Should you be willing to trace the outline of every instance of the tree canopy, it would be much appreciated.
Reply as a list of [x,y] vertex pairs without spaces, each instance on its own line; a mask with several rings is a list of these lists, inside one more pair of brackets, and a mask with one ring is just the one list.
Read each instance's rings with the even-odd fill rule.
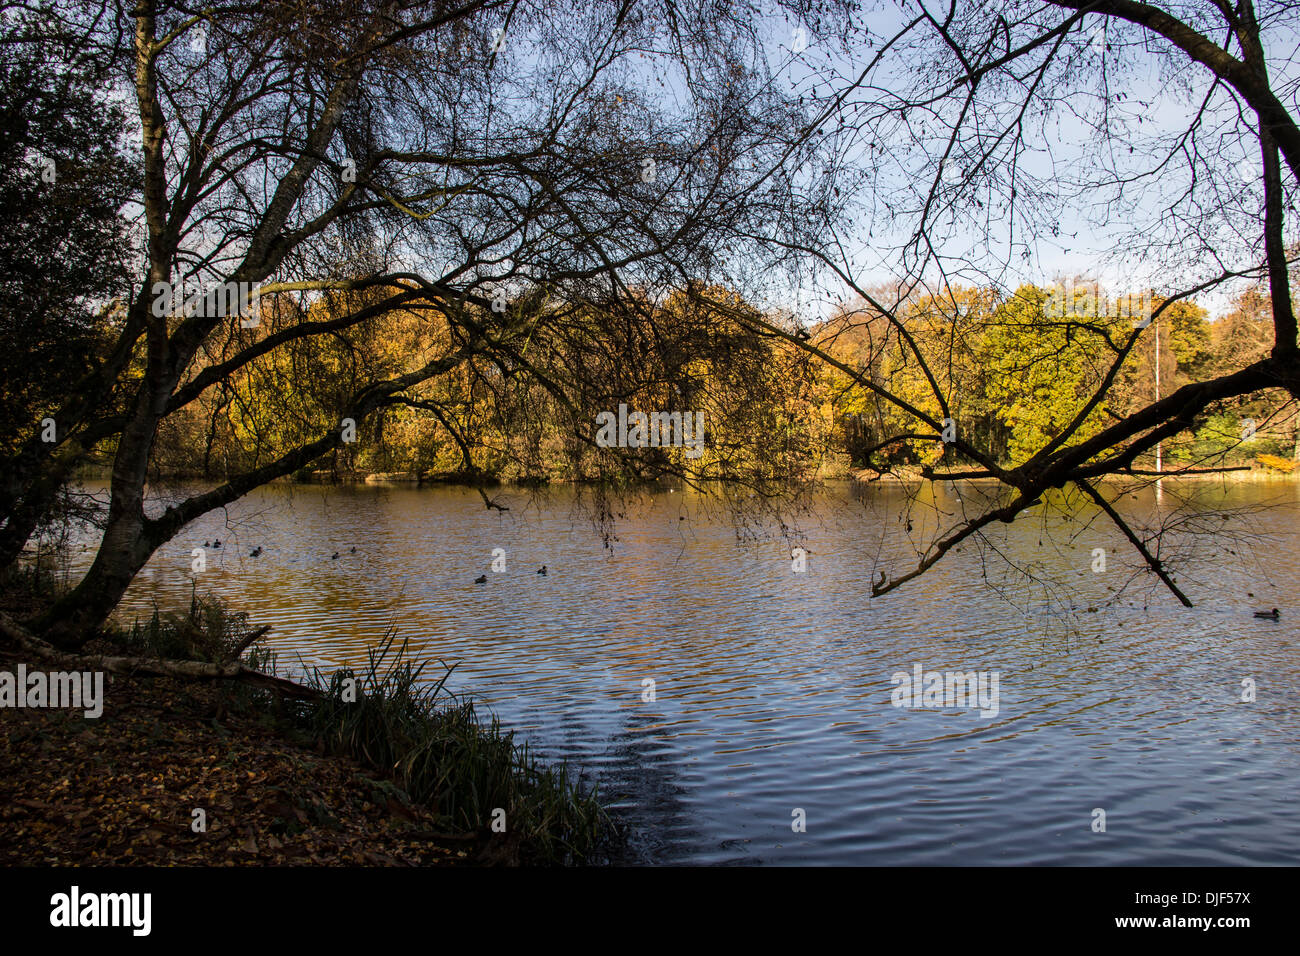
[[[1300,357],[1289,279],[1296,246],[1289,221],[1300,157],[1293,104],[1295,12],[1287,4],[1034,0],[891,4],[603,0],[580,9],[543,0],[369,0],[338,5],[64,1],[6,8],[0,58],[14,133],[6,132],[3,201],[20,224],[5,241],[6,434],[0,498],[0,563],[13,562],[77,467],[102,455],[111,460],[111,495],[94,564],[76,589],[35,624],[56,643],[75,647],[93,633],[152,554],[193,520],[267,482],[318,469],[445,470],[528,479],[575,477],[614,485],[666,475],[699,483],[727,478],[788,502],[840,456],[878,474],[909,467],[923,480],[978,478],[992,483],[985,510],[955,516],[873,588],[878,595],[899,587],[996,522],[1012,522],[1052,489],[1075,488],[1122,529],[1154,573],[1187,603],[1159,559],[1115,509],[1103,479],[1145,480],[1166,447],[1175,471],[1223,467],[1247,418],[1275,443],[1293,440]],[[598,440],[600,415],[622,407],[707,416],[703,454],[672,447],[610,448]],[[145,490],[149,476],[181,473],[208,478],[202,490],[155,508]],[[813,315],[799,301],[804,288],[818,288],[836,307]],[[22,251],[33,243],[58,251],[36,263]],[[47,155],[58,177],[39,177]]]

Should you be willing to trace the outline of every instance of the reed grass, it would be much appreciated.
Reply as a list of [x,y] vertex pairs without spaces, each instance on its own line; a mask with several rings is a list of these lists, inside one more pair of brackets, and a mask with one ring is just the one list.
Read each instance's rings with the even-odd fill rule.
[[[330,753],[351,757],[393,780],[400,797],[434,809],[446,831],[481,833],[484,843],[500,838],[522,862],[546,864],[606,863],[624,836],[601,803],[596,787],[585,788],[567,766],[548,766],[501,724],[496,715],[482,712],[472,700],[452,693],[446,685],[455,668],[437,660],[442,672],[434,677],[434,662],[413,662],[407,641],[390,629],[359,671],[346,668],[327,674],[316,668],[306,669],[302,682],[321,693],[316,700],[281,700],[267,690],[231,682],[220,687],[220,711],[261,712],[283,732]],[[237,657],[252,668],[273,674],[277,671],[276,655],[260,643],[248,643],[254,632],[245,613],[233,613],[218,599],[193,591],[188,611],[177,614],[154,613],[126,628],[107,629],[103,637],[130,655],[221,662]],[[31,571],[21,575],[11,572],[4,582],[8,591],[28,591],[37,602],[51,587],[48,574]],[[491,827],[497,810],[505,811],[505,833],[496,833]]]
[[584,789],[564,767],[545,766],[491,715],[483,720],[473,702],[453,695],[445,686],[454,669],[441,663],[443,673],[434,680],[426,674],[431,664],[410,661],[407,642],[390,630],[379,646],[369,650],[367,666],[358,673],[346,668],[327,675],[314,668],[306,682],[323,693],[323,699],[301,707],[300,717],[306,730],[332,752],[347,754],[388,773],[411,798],[435,809],[452,829],[488,832],[496,810],[505,810],[505,825],[527,861],[548,863],[600,862],[618,840],[618,829],[600,803],[596,789]]

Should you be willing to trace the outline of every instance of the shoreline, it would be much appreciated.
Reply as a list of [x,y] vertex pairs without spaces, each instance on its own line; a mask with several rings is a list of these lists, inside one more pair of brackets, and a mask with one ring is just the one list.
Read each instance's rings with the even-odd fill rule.
[[[30,706],[0,695],[0,863],[11,866],[149,865],[253,866],[506,866],[604,863],[623,837],[601,805],[562,770],[541,764],[488,714],[480,720],[471,703],[429,691],[420,665],[406,660],[390,638],[372,652],[368,670],[309,675],[301,685],[314,696],[301,700],[239,681],[184,679],[95,667],[97,717],[75,707]],[[252,633],[244,615],[232,614],[218,603],[193,608],[188,619],[171,619],[94,638],[71,661],[42,660],[40,650],[0,636],[0,671],[33,675],[84,671],[103,656],[197,661],[231,659],[222,652]],[[42,607],[44,599],[11,579],[0,583],[0,610],[17,619]],[[253,670],[275,675],[274,658],[257,641],[242,657]]]
[[[279,733],[261,714],[222,712],[222,688],[168,679],[108,675],[103,716],[89,720],[76,711],[49,709],[4,710],[0,717],[0,864],[8,866],[238,866],[242,865],[389,866],[449,866],[496,862],[483,857],[486,844],[479,833],[443,833],[436,813],[403,797],[401,790],[355,761],[318,752]],[[22,660],[7,647],[0,650],[0,669],[10,670]]]
[[[1185,482],[1217,482],[1236,483],[1279,482],[1286,483],[1300,480],[1300,466],[1289,472],[1258,465],[1227,466],[1239,470],[1181,473],[1174,469],[1160,474],[1130,474],[1120,473],[1104,475],[1095,480],[1102,482],[1134,482],[1153,485],[1156,481]],[[856,469],[847,480],[856,485],[870,485],[886,480],[901,484],[920,484],[925,482],[953,481],[972,484],[1001,484],[997,477],[960,477],[953,479],[938,472],[927,479],[918,468],[910,467],[881,475],[869,469]]]
[[[534,489],[552,487],[597,485],[598,481],[582,478],[511,479],[498,476],[457,472],[356,472],[340,474],[319,470],[305,476],[301,473],[272,480],[267,485],[337,487],[370,485],[391,486]],[[1179,472],[1177,468],[1170,468],[1160,475],[1153,473],[1131,474],[1119,473],[1102,476],[1099,480],[1149,482],[1157,481],[1286,482],[1300,480],[1300,460],[1295,461],[1290,471],[1254,460],[1224,467],[1231,470]],[[908,485],[953,480],[966,483],[999,483],[996,477],[961,477],[952,479],[938,472],[927,479],[918,465],[905,465],[881,474],[869,468],[850,467],[816,475],[812,480],[833,484],[869,485],[885,481]],[[208,476],[178,472],[159,475],[150,480],[152,485],[172,482],[217,482],[225,480],[225,476]],[[106,483],[111,482],[111,469],[104,464],[80,469],[76,478]],[[630,487],[648,489],[679,481],[666,479],[646,480]],[[727,484],[728,479],[701,479],[699,483],[706,486]],[[1202,466],[1186,465],[1189,470]],[[1289,458],[1278,462],[1292,463]],[[963,466],[960,471],[974,469]]]

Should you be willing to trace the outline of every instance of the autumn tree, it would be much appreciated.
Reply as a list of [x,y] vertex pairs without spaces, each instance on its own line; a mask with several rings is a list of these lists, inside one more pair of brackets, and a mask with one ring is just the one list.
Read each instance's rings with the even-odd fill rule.
[[[880,595],[915,579],[960,544],[1024,513],[1052,489],[1073,489],[1117,525],[1156,576],[1185,604],[1190,604],[1159,558],[1118,512],[1103,479],[1145,480],[1154,473],[1151,455],[1160,444],[1196,428],[1217,403],[1273,388],[1300,398],[1300,351],[1291,288],[1288,226],[1300,164],[1300,129],[1289,92],[1294,81],[1297,10],[1285,3],[1147,3],[1136,0],[953,0],[875,8],[853,59],[831,71],[814,107],[830,122],[855,134],[856,153],[872,184],[856,196],[857,235],[835,230],[833,252],[803,247],[823,265],[825,280],[865,303],[856,313],[892,331],[928,392],[924,402],[880,380],[875,357],[857,365],[790,334],[789,345],[815,354],[900,415],[903,421],[875,444],[939,441],[961,400],[909,320],[907,306],[920,295],[947,296],[960,285],[988,286],[1010,297],[1050,253],[1073,253],[1088,272],[1106,272],[1119,293],[1155,289],[1152,307],[1105,331],[1102,361],[1079,378],[1072,399],[1050,410],[1004,463],[990,436],[959,428],[925,478],[992,478],[999,489],[977,513],[959,514],[872,590]],[[1174,379],[1160,394],[1122,396],[1117,389],[1158,336],[1168,337],[1182,303],[1254,283],[1267,288],[1269,337],[1262,355],[1241,358],[1200,381]],[[991,370],[994,391],[1013,396],[1021,380],[1041,382],[1063,369],[1059,320],[1033,318],[1043,342],[1031,367],[1013,362]],[[889,276],[893,294],[872,294],[881,274]]]
[[[33,625],[61,646],[76,647],[105,619],[149,556],[192,521],[349,443],[375,413],[401,405],[450,418],[430,383],[462,371],[483,384],[543,389],[583,424],[572,440],[592,442],[594,408],[537,360],[537,342],[593,325],[592,340],[615,340],[632,289],[659,296],[690,281],[723,282],[743,293],[748,279],[771,276],[799,246],[814,244],[843,201],[827,186],[828,139],[774,74],[747,4],[613,1],[577,8],[544,0],[371,0],[330,5],[213,3],[196,8],[157,0],[70,2],[13,14],[24,30],[80,33],[81,47],[111,67],[118,95],[131,104],[139,152],[139,263],[96,362],[54,409],[55,442],[29,432],[7,460],[0,520],[40,504],[62,467],[100,446],[113,451],[110,501],[96,558],[80,584]],[[234,475],[196,494],[155,506],[144,492],[159,435],[169,417],[215,393],[246,404],[243,422],[269,438]],[[397,312],[428,322],[430,349],[394,362],[369,347],[367,322]],[[825,43],[843,30],[844,16],[792,1],[773,6]],[[327,385],[298,405],[256,401],[251,392],[320,372]],[[580,315],[564,303],[595,305]]]
[[59,486],[80,458],[55,442],[53,416],[111,340],[117,298],[128,286],[130,248],[127,209],[139,171],[123,152],[124,111],[101,95],[105,64],[82,54],[76,30],[34,31],[18,23],[0,51],[0,210],[7,228],[0,232],[0,454],[10,461],[34,440],[42,445],[47,464],[32,492],[16,503],[16,475],[6,468],[0,474],[0,501],[5,503],[7,520],[0,532],[0,565],[12,561],[49,511]]

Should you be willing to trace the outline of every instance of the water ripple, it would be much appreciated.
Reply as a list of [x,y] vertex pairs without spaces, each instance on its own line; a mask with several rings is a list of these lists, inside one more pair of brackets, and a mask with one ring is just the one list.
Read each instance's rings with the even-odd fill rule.
[[[545,757],[579,766],[635,827],[634,858],[712,863],[1063,864],[1188,864],[1295,863],[1300,817],[1291,795],[1300,761],[1300,673],[1293,610],[1278,623],[1252,620],[1254,606],[1283,606],[1300,583],[1295,550],[1277,545],[1264,563],[1223,562],[1213,549],[1183,572],[1197,583],[1198,608],[1182,610],[1161,592],[1119,592],[1120,577],[1087,573],[1091,547],[1123,547],[1107,530],[1056,549],[1041,546],[1044,523],[1013,524],[998,548],[1065,581],[1074,616],[1042,603],[1017,610],[991,592],[985,580],[997,573],[988,553],[956,552],[909,588],[875,601],[868,596],[880,562],[906,544],[898,494],[877,488],[863,501],[833,492],[804,523],[810,569],[792,574],[786,542],[776,538],[739,545],[734,528],[673,493],[630,511],[609,551],[561,491],[535,507],[488,513],[476,494],[458,489],[352,488],[263,489],[221,514],[204,517],[158,553],[133,587],[121,612],[126,619],[189,601],[191,547],[222,538],[198,584],[275,628],[271,643],[284,667],[356,665],[393,624],[417,655],[457,663],[453,689],[476,695]],[[892,674],[926,669],[1000,672],[999,713],[985,720],[972,708],[913,710],[891,706]],[[1279,542],[1298,528],[1295,490],[1278,493],[1247,487],[1224,493],[1223,507],[1280,499],[1269,519]],[[493,548],[506,549],[507,572],[490,571]],[[1253,705],[1240,700],[1245,677],[1259,688]],[[1106,811],[1106,832],[1092,831],[1093,810]],[[798,809],[806,814],[806,833],[791,829]]]

